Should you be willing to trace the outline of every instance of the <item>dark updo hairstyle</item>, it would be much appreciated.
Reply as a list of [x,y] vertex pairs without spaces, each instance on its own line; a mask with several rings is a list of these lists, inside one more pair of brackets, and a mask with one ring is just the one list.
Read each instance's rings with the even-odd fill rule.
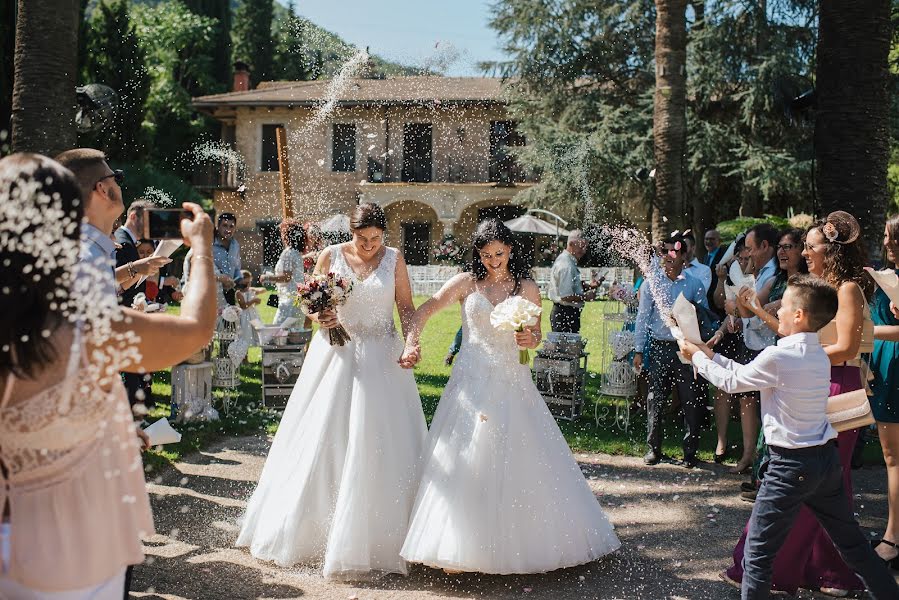
[[303,223],[295,219],[284,219],[279,226],[280,234],[284,246],[292,248],[302,253],[305,251],[306,237],[306,231]]
[[491,242],[498,241],[510,247],[508,268],[515,281],[515,286],[512,292],[513,295],[520,293],[520,282],[524,279],[530,279],[530,275],[525,265],[520,245],[512,231],[501,221],[496,218],[488,218],[480,223],[473,235],[472,242],[473,247],[472,258],[469,270],[479,282],[487,277],[487,270],[480,258],[479,252]]
[[81,221],[84,213],[80,187],[74,174],[53,160],[39,154],[17,153],[0,160],[0,201],[3,205],[7,238],[0,242],[0,366],[0,376],[12,374],[20,378],[34,378],[46,366],[57,359],[57,352],[52,342],[52,334],[65,322],[69,292],[77,263]]
[[372,203],[363,203],[356,206],[350,216],[350,229],[353,231],[370,227],[374,227],[384,231],[387,229],[387,219],[383,209],[379,205]]

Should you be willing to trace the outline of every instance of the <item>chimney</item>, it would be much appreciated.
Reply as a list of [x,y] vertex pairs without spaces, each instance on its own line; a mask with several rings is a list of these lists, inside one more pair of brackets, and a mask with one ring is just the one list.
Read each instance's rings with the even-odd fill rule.
[[242,91],[246,91],[250,89],[250,79],[249,66],[247,63],[240,61],[236,61],[234,64],[233,87],[232,91],[237,92]]

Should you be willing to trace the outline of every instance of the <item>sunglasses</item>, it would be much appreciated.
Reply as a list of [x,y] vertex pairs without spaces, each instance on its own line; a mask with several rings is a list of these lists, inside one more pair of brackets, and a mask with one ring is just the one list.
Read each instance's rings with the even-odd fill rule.
[[109,178],[114,178],[117,184],[121,185],[124,181],[124,171],[120,169],[116,169],[111,173],[102,177],[96,181],[98,183]]

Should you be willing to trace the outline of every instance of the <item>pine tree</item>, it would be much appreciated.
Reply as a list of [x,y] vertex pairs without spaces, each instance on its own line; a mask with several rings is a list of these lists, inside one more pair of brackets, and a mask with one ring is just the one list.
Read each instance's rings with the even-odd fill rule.
[[232,70],[232,60],[231,56],[232,44],[231,36],[232,22],[231,0],[185,0],[186,7],[195,14],[215,19],[218,24],[217,33],[215,37],[213,53],[212,72],[216,82],[220,84],[217,91],[222,91],[230,87]]
[[278,42],[277,51],[274,57],[275,68],[274,75],[277,79],[290,81],[309,80],[317,79],[321,74],[323,66],[323,57],[320,50],[312,47],[308,40],[311,22],[296,16],[294,2],[289,2],[288,7],[288,15],[279,23],[278,32]]
[[146,55],[140,45],[130,18],[130,6],[128,0],[103,0],[93,12],[85,41],[86,53],[85,74],[87,83],[99,83],[109,86],[119,94],[119,103],[114,120],[96,135],[97,141],[108,155],[118,160],[131,160],[144,156],[147,151],[147,137],[142,127],[146,110],[145,106],[150,91],[151,79],[146,67]]
[[[658,166],[653,155],[653,95],[655,88],[655,3],[651,0],[593,0],[502,0],[495,4],[491,25],[501,35],[509,62],[485,66],[519,79],[512,89],[512,111],[529,143],[518,159],[541,173],[541,183],[524,194],[528,201],[579,218],[591,209],[595,220],[639,217],[632,208],[641,202],[647,218],[656,199],[649,172]],[[792,112],[791,100],[812,87],[814,76],[816,3],[799,0],[771,3],[763,15],[755,4],[734,0],[711,3],[696,0],[689,11],[686,95],[687,143],[683,169],[684,203],[675,216],[703,227],[731,217],[754,202],[758,212],[812,211],[811,130],[807,117]]]
[[272,33],[274,15],[273,0],[243,0],[235,15],[233,30],[234,48],[233,56],[235,60],[242,60],[250,64],[252,81],[258,82],[272,79],[274,75],[274,51],[277,45],[277,41]]

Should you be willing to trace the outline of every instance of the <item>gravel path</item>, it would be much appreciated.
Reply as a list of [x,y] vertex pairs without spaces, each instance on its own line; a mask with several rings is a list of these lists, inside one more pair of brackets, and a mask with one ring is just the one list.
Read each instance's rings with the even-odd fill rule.
[[[271,440],[264,437],[244,437],[220,442],[148,478],[158,535],[146,542],[148,561],[135,568],[131,598],[198,599],[309,598],[338,600],[462,598],[520,598],[553,600],[614,599],[679,600],[684,599],[737,600],[739,594],[719,581],[716,574],[728,565],[731,550],[752,508],[737,495],[740,478],[711,463],[690,471],[670,463],[646,468],[640,458],[590,454],[575,455],[592,487],[615,526],[623,547],[617,553],[585,566],[532,576],[452,576],[423,567],[414,567],[408,577],[390,576],[373,582],[349,584],[325,581],[315,565],[285,570],[252,558],[245,550],[231,546],[237,532],[236,523],[260,471]],[[881,532],[886,523],[885,475],[881,466],[855,471],[856,505],[863,526]],[[814,597],[808,591],[801,598]]]

